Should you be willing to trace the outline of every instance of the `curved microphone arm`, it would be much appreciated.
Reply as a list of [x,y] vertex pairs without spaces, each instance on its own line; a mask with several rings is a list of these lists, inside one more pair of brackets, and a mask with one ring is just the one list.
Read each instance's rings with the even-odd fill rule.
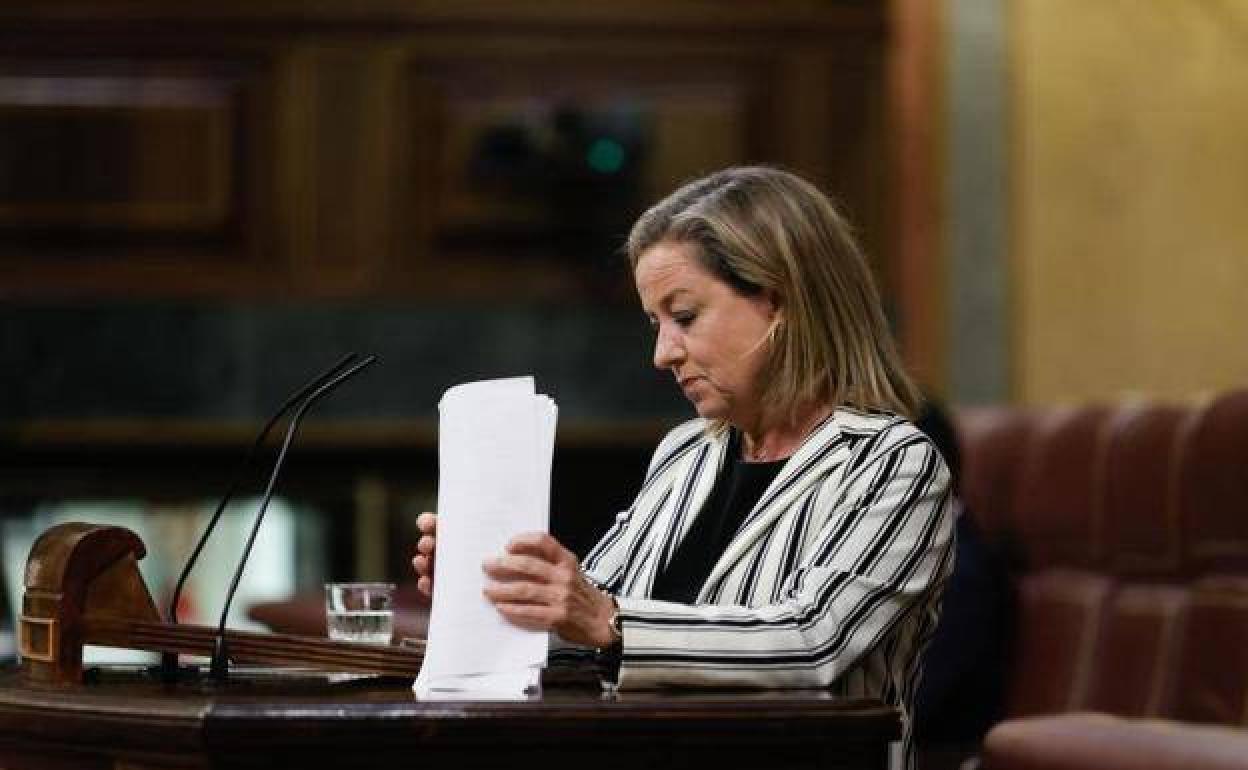
[[229,653],[225,635],[225,629],[228,613],[271,498],[286,456],[300,425],[303,416],[316,401],[339,385],[376,361],[376,357],[370,355],[316,388],[299,406],[292,417],[268,483],[266,490],[244,548],[243,553],[233,577],[221,611],[210,669],[212,676],[218,680],[224,680],[228,674]]
[[266,423],[245,456],[225,494],[218,505],[183,568],[170,601],[168,616],[172,624],[178,624],[178,608],[183,590],[190,573],[209,537],[214,530],[226,507],[236,491],[253,459],[274,426],[295,404],[307,398],[309,394],[360,357],[353,352],[346,355],[331,367],[321,373],[288,398]]

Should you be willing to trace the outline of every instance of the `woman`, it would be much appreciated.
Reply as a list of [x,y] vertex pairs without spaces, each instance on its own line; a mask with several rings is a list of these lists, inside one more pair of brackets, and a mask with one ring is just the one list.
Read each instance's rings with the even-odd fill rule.
[[[936,621],[940,589],[950,569],[949,475],[937,450],[906,418],[919,406],[915,388],[902,369],[868,268],[843,219],[818,189],[792,174],[770,168],[736,168],[690,183],[643,214],[629,235],[628,252],[642,307],[656,333],[654,366],[670,371],[700,416],[670,432],[658,445],[639,495],[582,563],[548,534],[521,536],[486,566],[488,598],[509,621],[609,652],[621,689],[670,686],[826,687],[845,695],[881,698],[909,713],[918,677],[920,652]],[[422,593],[431,594],[436,517],[425,513],[417,521],[422,533],[414,563]]]

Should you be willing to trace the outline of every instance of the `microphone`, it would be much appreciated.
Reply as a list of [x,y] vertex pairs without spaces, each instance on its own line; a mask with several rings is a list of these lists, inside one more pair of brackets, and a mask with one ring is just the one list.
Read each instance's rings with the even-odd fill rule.
[[[246,454],[225,494],[222,498],[182,569],[170,603],[168,616],[171,624],[178,624],[178,607],[183,589],[191,571],[208,539],[218,523],[227,505],[237,490],[245,471],[249,468],[254,457],[275,425],[292,407],[301,402],[308,402],[374,361],[376,356],[371,356],[364,362],[357,365],[347,375],[334,379],[338,374],[360,357],[353,352],[346,355],[286,399],[264,425]],[[161,669],[162,679],[168,682],[176,680],[178,669],[178,657],[176,653],[165,653],[162,657]]]
[[169,619],[172,624],[179,623],[177,614],[181,595],[186,581],[203,548],[222,515],[225,508],[237,489],[247,468],[272,429],[280,419],[290,408],[331,377],[359,357],[353,352],[346,355],[331,367],[306,384],[287,399],[265,424],[246,454],[225,494],[218,505],[183,568],[175,588],[169,607]]
[[225,631],[228,612],[273,493],[277,479],[284,464],[285,458],[303,417],[311,406],[322,397],[356,374],[376,361],[376,356],[372,355],[337,373],[314,389],[299,405],[290,421],[280,450],[267,484],[266,490],[226,597],[220,616],[210,667],[211,676],[218,681],[224,681],[228,676],[229,657]]

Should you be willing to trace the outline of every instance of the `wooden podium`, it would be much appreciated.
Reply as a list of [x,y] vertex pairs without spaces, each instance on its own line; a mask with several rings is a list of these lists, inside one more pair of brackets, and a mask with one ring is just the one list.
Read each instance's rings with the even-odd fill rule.
[[886,768],[888,742],[900,736],[898,712],[877,703],[840,699],[823,692],[777,691],[754,693],[630,693],[608,697],[586,685],[545,686],[543,695],[519,702],[417,701],[405,679],[365,678],[335,682],[332,675],[293,671],[237,671],[226,686],[201,683],[160,684],[138,669],[117,667],[88,671],[88,683],[67,687],[33,683],[16,669],[0,673],[0,766],[8,770],[40,770],[148,768],[457,768],[567,767],[588,770],[678,768]]
[[28,560],[18,632],[22,666],[0,672],[0,769],[15,770],[178,768],[525,768],[547,764],[591,770],[677,768],[885,768],[889,743],[901,735],[898,711],[875,702],[839,699],[823,691],[671,692],[604,696],[594,677],[574,668],[547,670],[542,695],[520,701],[417,701],[409,686],[423,659],[423,649],[330,642],[324,638],[228,632],[232,665],[227,678],[163,677],[139,667],[84,667],[81,651],[90,644],[152,650],[168,654],[203,655],[212,652],[216,629],[176,624],[161,617],[136,567],[145,547],[131,531],[72,522],[54,527],[38,539]]

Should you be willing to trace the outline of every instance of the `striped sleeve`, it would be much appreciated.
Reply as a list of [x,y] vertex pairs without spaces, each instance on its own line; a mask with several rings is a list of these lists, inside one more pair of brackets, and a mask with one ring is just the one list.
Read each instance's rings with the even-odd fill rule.
[[948,471],[934,446],[916,431],[894,441],[866,441],[834,483],[826,480],[814,500],[822,510],[815,535],[808,538],[770,604],[750,607],[739,604],[688,605],[628,597],[618,597],[624,634],[620,688],[670,686],[827,687],[895,631],[908,632],[898,625],[924,601],[950,568],[951,519]]

